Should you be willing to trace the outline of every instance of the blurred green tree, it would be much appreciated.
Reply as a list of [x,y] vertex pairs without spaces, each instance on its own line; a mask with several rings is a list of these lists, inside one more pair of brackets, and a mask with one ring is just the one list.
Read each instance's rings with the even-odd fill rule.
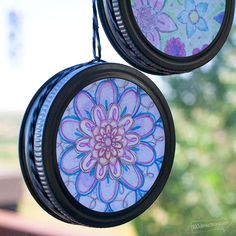
[[175,161],[171,176],[166,187],[157,202],[145,213],[133,222],[139,236],[150,236],[191,235],[193,232],[193,227],[196,222],[218,222],[225,225],[221,227],[210,228],[213,230],[199,235],[221,235],[226,234],[232,236],[236,235],[236,141],[236,27],[234,27],[228,41],[216,58],[205,66],[188,74],[160,79],[165,83],[166,90],[165,94],[171,107],[175,123],[177,143]]

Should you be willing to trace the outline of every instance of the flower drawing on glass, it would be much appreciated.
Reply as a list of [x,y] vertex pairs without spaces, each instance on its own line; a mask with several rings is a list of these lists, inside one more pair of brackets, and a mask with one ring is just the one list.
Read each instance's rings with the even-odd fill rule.
[[179,1],[173,0],[130,0],[134,17],[141,31],[146,38],[154,47],[168,55],[176,57],[185,57],[195,55],[200,53],[207,48],[202,45],[206,45],[210,46],[219,32],[225,18],[226,0],[183,0]]
[[132,83],[124,80],[116,79],[105,79],[97,83],[95,87],[89,86],[78,93],[66,110],[62,118],[59,129],[57,140],[58,149],[57,147],[58,162],[62,178],[70,193],[82,204],[91,209],[102,212],[107,212],[118,211],[128,207],[136,203],[151,187],[154,183],[158,175],[163,161],[165,141],[163,125],[159,112],[150,97],[143,90]]
[[185,10],[182,11],[178,17],[178,19],[182,24],[186,24],[186,31],[188,38],[190,38],[195,34],[197,30],[204,31],[208,31],[208,26],[206,21],[204,18],[204,16],[208,9],[208,3],[204,2],[201,2],[197,4],[196,5],[195,0],[185,0]]
[[177,30],[177,26],[171,16],[164,12],[163,9],[166,1],[164,0],[136,0],[133,8],[133,12],[139,26],[142,31],[146,37],[156,48],[160,48],[161,44],[161,33],[169,33]]

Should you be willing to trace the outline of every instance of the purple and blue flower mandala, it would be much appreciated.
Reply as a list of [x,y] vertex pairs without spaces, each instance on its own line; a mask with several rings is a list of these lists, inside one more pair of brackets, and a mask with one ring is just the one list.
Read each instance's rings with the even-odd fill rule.
[[158,177],[163,161],[165,146],[165,136],[162,119],[158,109],[149,95],[139,87],[133,83],[120,79],[105,79],[88,86],[81,91],[77,95],[70,103],[66,109],[62,117],[57,137],[57,157],[60,173],[63,181],[70,194],[81,204],[90,209],[100,212],[115,212],[128,208],[140,200],[150,189]]

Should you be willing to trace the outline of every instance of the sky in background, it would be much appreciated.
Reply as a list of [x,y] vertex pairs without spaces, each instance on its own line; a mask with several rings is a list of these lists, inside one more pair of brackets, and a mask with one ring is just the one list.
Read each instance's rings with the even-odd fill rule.
[[[31,98],[42,84],[48,79],[56,73],[65,68],[73,65],[88,61],[92,59],[92,48],[91,44],[92,30],[92,11],[91,6],[92,0],[0,0],[0,103],[0,111],[14,111],[16,110],[21,111],[25,110]],[[113,49],[103,33],[102,27],[100,27],[101,37],[103,50],[102,52],[104,60],[126,64]]]

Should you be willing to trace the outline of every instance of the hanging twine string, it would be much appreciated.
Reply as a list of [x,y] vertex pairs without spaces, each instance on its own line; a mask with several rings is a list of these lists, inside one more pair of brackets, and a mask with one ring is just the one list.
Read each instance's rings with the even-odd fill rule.
[[96,1],[97,0],[93,0],[93,52],[94,60],[96,61],[100,61],[101,59],[101,45],[100,41],[99,28],[98,17]]

